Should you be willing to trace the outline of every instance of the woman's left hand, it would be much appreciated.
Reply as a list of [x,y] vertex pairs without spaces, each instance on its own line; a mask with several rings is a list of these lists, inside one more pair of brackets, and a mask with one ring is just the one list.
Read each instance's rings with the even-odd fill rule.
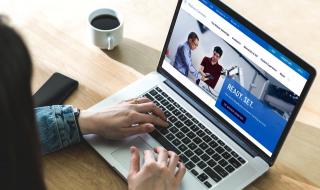
[[103,109],[97,112],[93,112],[85,110],[81,111],[79,118],[79,124],[82,134],[89,134],[91,133],[96,134],[108,139],[118,139],[123,138],[137,134],[148,133],[154,130],[156,128],[153,126],[167,127],[168,125],[166,118],[163,112],[151,101],[147,98],[143,97],[144,98],[138,98],[125,101],[117,105]]

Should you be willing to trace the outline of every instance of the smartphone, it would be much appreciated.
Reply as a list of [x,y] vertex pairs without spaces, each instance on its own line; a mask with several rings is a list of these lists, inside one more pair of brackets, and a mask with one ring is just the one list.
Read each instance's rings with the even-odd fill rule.
[[60,73],[56,72],[47,80],[33,96],[34,104],[35,107],[40,107],[44,106],[57,105],[63,104],[64,101],[71,95],[74,90],[76,90],[79,84],[76,80],[70,78]]

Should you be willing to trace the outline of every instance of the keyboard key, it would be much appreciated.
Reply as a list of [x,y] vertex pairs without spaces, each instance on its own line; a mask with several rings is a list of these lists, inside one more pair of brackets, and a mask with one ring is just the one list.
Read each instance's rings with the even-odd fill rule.
[[172,114],[167,110],[168,111],[164,111],[164,113],[167,118],[171,116]]
[[176,102],[172,102],[174,103],[172,104],[178,108],[182,107]]
[[187,118],[192,119],[194,117],[189,113],[187,113],[185,114]]
[[217,163],[212,159],[208,161],[208,165],[211,167],[215,166]]
[[180,114],[181,116],[181,113],[178,109],[174,109],[172,112],[174,115],[178,117]]
[[150,91],[150,93],[153,97],[154,96],[158,94],[157,91],[153,89],[153,90]]
[[191,130],[188,134],[187,132],[187,136],[191,139],[192,139],[196,136],[195,133],[194,134]]
[[244,164],[246,162],[243,158],[239,157],[238,156],[238,161],[242,164]]
[[185,164],[186,168],[189,170],[195,167],[195,164],[190,161],[189,162]]
[[204,184],[209,188],[213,187],[212,186],[208,181],[205,181]]
[[[172,142],[170,142],[160,134],[157,130],[154,130],[150,133],[149,133],[152,137],[160,143],[165,149],[170,150],[176,153],[176,154],[180,154],[181,152],[170,143]],[[167,135],[168,136],[170,133]],[[172,133],[171,135],[173,136]]]
[[198,176],[198,179],[202,182],[208,179],[208,176],[204,173],[202,173],[202,174]]
[[203,137],[205,134],[205,132],[201,130],[200,130],[197,132],[196,133],[199,137]]
[[222,157],[226,159],[227,161],[231,156],[228,152],[224,152],[222,155]]
[[180,131],[179,132],[175,134],[177,138],[181,139],[186,136]]
[[171,141],[172,140],[175,138],[173,134],[171,133],[170,133],[166,135],[166,138]]
[[216,141],[219,143],[217,144],[221,144],[219,145],[224,146],[226,144],[221,140]]
[[206,167],[207,165],[205,162],[201,161],[197,163],[198,167],[202,169]]
[[231,150],[231,155],[235,157],[236,159],[238,156],[238,154],[236,152],[232,151]]
[[167,100],[172,103],[173,102],[175,101],[170,97],[168,97]]
[[188,144],[192,141],[187,137],[186,137],[182,139],[182,142],[187,145]]
[[230,165],[229,165],[225,167],[226,171],[230,173],[234,171],[235,169]]
[[208,148],[206,151],[207,154],[209,155],[213,155],[215,152],[212,148]]
[[203,150],[204,150],[208,148],[208,145],[204,142],[199,145]]
[[201,129],[205,129],[205,126],[200,123],[198,125]]
[[187,163],[189,161],[189,157],[188,159],[185,155],[181,154],[182,155],[179,155],[180,160],[184,163]]
[[169,130],[170,131],[174,134],[176,134],[179,130],[175,127],[170,127]]
[[161,102],[162,105],[166,107],[169,103],[167,100],[163,99]]
[[228,160],[231,165],[236,168],[240,167],[241,165],[236,159],[232,157],[233,158],[231,158]]
[[206,127],[205,132],[209,135],[211,135],[213,133],[208,129]]
[[186,116],[182,114],[183,115],[178,116],[179,119],[183,122],[188,118]]
[[193,142],[189,144],[188,147],[192,150],[196,149],[197,147]]
[[201,159],[205,161],[207,161],[211,158],[206,154],[202,154],[204,155],[201,155]]
[[167,111],[165,107],[162,105],[159,106],[159,107],[163,112]]
[[221,156],[217,153],[215,153],[212,157],[215,161],[219,161],[221,158]]
[[184,123],[185,123],[185,125],[189,126],[193,125],[193,122],[191,120],[187,119]]
[[181,107],[179,109],[182,113],[186,113],[186,110]]
[[183,133],[187,133],[191,130],[187,127],[185,125],[184,127],[180,129]]
[[147,94],[143,96],[145,96],[145,97],[152,101],[155,99],[149,94]]
[[158,87],[154,88],[160,93],[163,91]]
[[206,142],[210,142],[212,139],[207,135],[205,135],[202,139]]
[[177,121],[174,125],[179,128],[181,128],[183,125],[183,123],[179,121]]
[[228,165],[228,162],[226,160],[222,159],[218,162],[222,167],[224,167]]
[[224,149],[220,146],[219,146],[214,150],[220,154],[222,154],[224,151]]
[[211,134],[211,137],[215,140],[219,139],[218,138],[215,134]]
[[194,152],[199,156],[203,154],[204,153],[203,150],[202,150],[199,148],[197,148]]
[[182,152],[183,152],[188,149],[184,144],[182,144],[177,148]]
[[200,159],[198,156],[194,155],[195,156],[191,157],[191,160],[195,163],[196,163],[201,160]]
[[208,167],[205,169],[204,168],[204,172],[216,182],[218,182],[222,179],[215,171]]
[[190,128],[192,131],[197,132],[200,128],[195,125],[192,125]]
[[226,145],[224,147],[227,152],[228,150],[228,152],[232,151],[230,147]]
[[169,96],[164,92],[160,93],[165,97],[167,98]]
[[195,154],[190,150],[188,149],[185,153],[186,156],[189,157],[193,156]]
[[198,137],[194,138],[193,141],[197,144],[201,143],[203,141]]
[[198,124],[200,122],[196,119],[194,118],[190,119],[196,124]]
[[162,101],[164,99],[162,95],[158,94],[155,96],[155,99],[158,101]]
[[181,143],[182,142],[178,139],[174,139],[172,142],[175,146],[179,146]]
[[191,172],[193,175],[198,176],[199,174],[196,170],[192,169]]
[[208,144],[213,148],[216,148],[218,145],[216,142],[212,141]]
[[173,115],[167,119],[169,120],[169,121],[173,123],[175,123],[178,119]]
[[160,129],[160,133],[164,135],[165,135],[169,133],[169,130],[166,128],[162,128],[164,129]]
[[175,109],[176,108],[172,105],[170,104],[166,106],[167,109],[171,111]]
[[221,177],[226,177],[228,175],[228,171],[227,173],[220,165],[218,165],[213,168],[215,172],[216,171]]

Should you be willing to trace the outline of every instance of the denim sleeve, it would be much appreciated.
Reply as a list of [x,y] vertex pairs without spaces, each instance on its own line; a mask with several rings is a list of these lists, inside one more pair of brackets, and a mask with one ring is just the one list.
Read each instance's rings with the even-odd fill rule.
[[34,109],[35,113],[36,124],[38,128],[40,139],[42,154],[45,154],[56,151],[73,144],[80,142],[80,133],[78,129],[73,110],[73,107],[69,105],[55,105],[53,106],[40,107]]

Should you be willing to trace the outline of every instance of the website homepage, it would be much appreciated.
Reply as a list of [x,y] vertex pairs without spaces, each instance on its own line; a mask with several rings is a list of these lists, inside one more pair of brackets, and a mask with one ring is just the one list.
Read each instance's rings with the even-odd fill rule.
[[212,4],[208,4],[195,0],[185,0],[182,4],[175,24],[162,67],[228,122],[268,155],[271,156],[297,102],[309,75],[297,65],[271,47],[267,49],[266,43],[252,34],[244,30],[241,25],[234,20],[230,20],[230,16],[226,14]]

